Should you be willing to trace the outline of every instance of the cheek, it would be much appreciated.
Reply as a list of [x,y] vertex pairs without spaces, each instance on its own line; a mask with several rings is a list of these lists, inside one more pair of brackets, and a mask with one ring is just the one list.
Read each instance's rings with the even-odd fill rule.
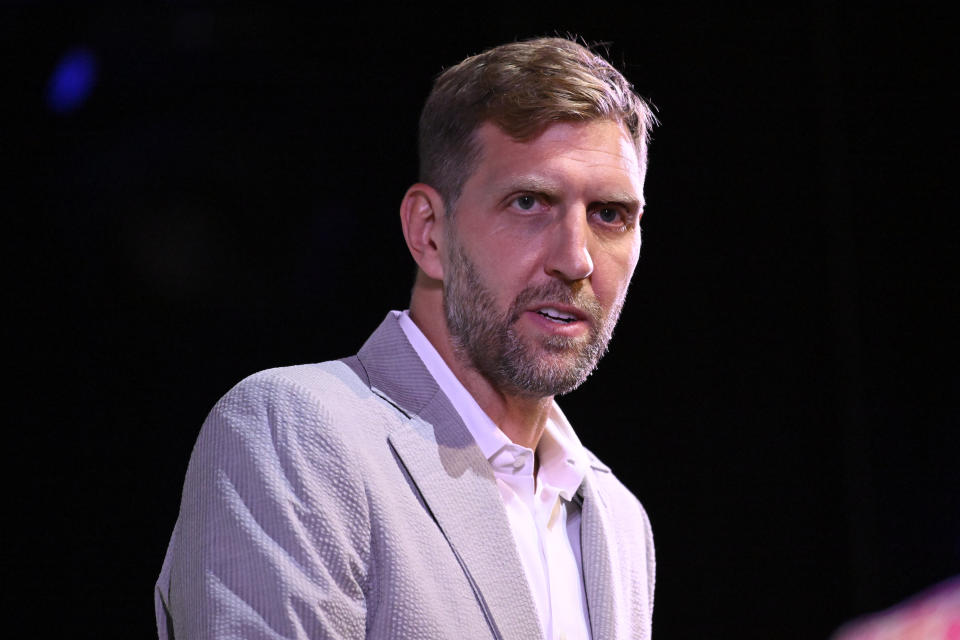
[[499,236],[493,241],[485,244],[481,259],[486,271],[496,278],[493,283],[505,288],[509,288],[536,277],[540,269],[539,264],[541,260],[539,245],[522,236],[515,234]]
[[592,283],[595,293],[602,304],[610,305],[616,300],[624,296],[629,285],[638,259],[639,245],[636,250],[617,255],[607,255],[595,262],[595,271]]
[[535,274],[534,261],[530,257],[531,252],[525,251],[523,246],[515,247],[506,241],[482,246],[475,246],[471,251],[476,253],[473,261],[481,280],[482,285],[493,298],[499,307],[504,308],[512,304],[519,293],[525,286],[529,285]]

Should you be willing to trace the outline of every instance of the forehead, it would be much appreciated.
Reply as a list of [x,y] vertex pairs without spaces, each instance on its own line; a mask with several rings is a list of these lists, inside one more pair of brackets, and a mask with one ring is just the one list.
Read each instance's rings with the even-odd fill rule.
[[480,157],[466,183],[490,189],[517,177],[523,176],[545,182],[587,182],[598,188],[606,187],[624,191],[632,191],[636,199],[642,201],[643,175],[636,147],[626,128],[610,119],[584,122],[561,122],[550,125],[531,140],[517,141],[491,122],[484,122],[475,133]]

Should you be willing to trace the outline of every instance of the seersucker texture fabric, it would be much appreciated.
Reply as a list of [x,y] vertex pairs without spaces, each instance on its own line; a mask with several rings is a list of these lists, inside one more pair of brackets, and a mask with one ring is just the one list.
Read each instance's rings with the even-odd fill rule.
[[[180,511],[154,593],[160,640],[333,638],[534,640],[543,637],[491,468],[456,412],[407,341],[394,316],[389,315],[356,355],[345,360],[262,371],[242,381],[217,403],[205,421],[188,465]],[[576,497],[582,502],[581,542],[585,588],[593,639],[650,638],[655,572],[653,540],[647,516],[637,499],[617,480],[608,467],[591,455],[591,465]]]

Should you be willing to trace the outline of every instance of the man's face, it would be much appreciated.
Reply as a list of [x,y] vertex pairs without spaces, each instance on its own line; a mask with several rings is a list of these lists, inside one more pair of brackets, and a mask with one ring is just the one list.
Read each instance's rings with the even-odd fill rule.
[[457,357],[483,374],[498,390],[509,394],[544,397],[571,391],[585,380],[604,353],[620,313],[641,246],[639,221],[642,213],[642,177],[634,144],[620,124],[604,120],[585,123],[554,123],[532,142],[518,143],[489,122],[477,131],[482,154],[473,174],[466,181],[447,229],[444,280],[444,306]]

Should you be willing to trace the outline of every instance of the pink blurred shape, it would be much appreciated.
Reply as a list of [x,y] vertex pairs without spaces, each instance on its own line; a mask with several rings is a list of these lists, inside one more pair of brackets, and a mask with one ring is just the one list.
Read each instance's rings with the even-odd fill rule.
[[960,575],[936,585],[912,598],[885,611],[870,615],[847,623],[834,634],[832,640],[960,640]]

